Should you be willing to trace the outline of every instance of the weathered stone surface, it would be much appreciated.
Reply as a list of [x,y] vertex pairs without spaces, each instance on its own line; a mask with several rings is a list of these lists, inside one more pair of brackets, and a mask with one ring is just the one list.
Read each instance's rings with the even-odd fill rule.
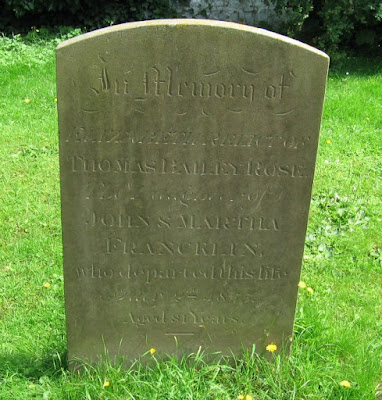
[[111,356],[118,354],[134,359],[154,346],[159,354],[193,352],[201,346],[209,352],[236,353],[255,344],[260,352],[271,342],[288,348],[292,331],[311,191],[328,64],[325,54],[293,40],[261,30],[231,23],[190,20],[164,20],[121,25],[86,34],[63,43],[57,49],[62,210],[68,348],[69,358],[93,360],[107,348]]

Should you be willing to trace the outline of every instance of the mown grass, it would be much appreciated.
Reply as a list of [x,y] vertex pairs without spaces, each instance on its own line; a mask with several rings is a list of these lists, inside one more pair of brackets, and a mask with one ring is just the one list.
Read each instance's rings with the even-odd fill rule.
[[[278,356],[268,363],[251,353],[236,361],[234,366],[222,362],[206,363],[201,353],[180,361],[156,362],[155,355],[148,354],[141,356],[152,361],[145,367],[138,363],[127,372],[120,366],[86,367],[81,377],[67,370],[63,288],[59,190],[57,121],[56,108],[54,47],[62,38],[51,38],[43,32],[32,31],[27,37],[0,38],[0,280],[0,399],[204,399],[236,399],[241,395],[256,399],[354,399],[376,399],[375,386],[382,381],[382,292],[381,198],[382,146],[382,74],[380,60],[350,59],[330,72],[306,245],[302,278],[315,292],[300,289],[293,349],[291,357]],[[353,385],[347,389],[338,383],[346,379]],[[64,38],[73,34],[67,31]]]

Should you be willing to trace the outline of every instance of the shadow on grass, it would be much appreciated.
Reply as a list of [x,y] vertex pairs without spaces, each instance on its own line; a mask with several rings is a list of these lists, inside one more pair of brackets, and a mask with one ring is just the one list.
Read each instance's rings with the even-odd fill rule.
[[9,375],[17,375],[20,377],[24,377],[28,379],[37,380],[44,376],[53,377],[61,374],[62,370],[66,370],[68,368],[67,359],[67,354],[66,350],[60,349],[62,351],[57,351],[57,349],[48,348],[42,355],[37,354],[15,353],[4,356],[5,355],[0,354],[0,376]]
[[340,76],[347,73],[353,76],[371,76],[375,75],[382,74],[382,57],[369,58],[365,57],[345,57],[338,59],[332,59],[330,67],[330,76]]

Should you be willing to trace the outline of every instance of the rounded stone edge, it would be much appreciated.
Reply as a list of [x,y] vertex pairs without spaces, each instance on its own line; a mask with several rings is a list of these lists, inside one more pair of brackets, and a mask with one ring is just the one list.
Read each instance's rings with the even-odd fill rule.
[[159,19],[157,20],[151,20],[125,23],[99,29],[64,41],[59,44],[56,49],[58,51],[68,46],[109,33],[121,31],[126,31],[132,29],[147,27],[164,26],[174,27],[191,26],[204,26],[224,28],[251,33],[270,38],[295,46],[299,47],[323,57],[329,59],[329,56],[324,52],[302,42],[277,33],[260,28],[250,26],[232,22],[203,19]]

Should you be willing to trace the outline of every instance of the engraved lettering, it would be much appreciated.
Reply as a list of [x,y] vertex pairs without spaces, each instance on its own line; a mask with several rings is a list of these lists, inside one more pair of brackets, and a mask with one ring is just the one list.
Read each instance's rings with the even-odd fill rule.
[[116,237],[106,238],[105,254],[137,255],[136,256],[148,255],[157,256],[176,256],[216,256],[220,255],[241,257],[246,256],[251,256],[262,257],[263,255],[259,249],[259,245],[251,243],[203,242],[190,242],[186,243],[166,242],[137,242],[123,239]]
[[153,131],[141,132],[119,131],[107,130],[98,132],[81,127],[77,127],[65,138],[65,142],[88,143],[111,144],[115,143],[161,145],[161,144],[172,145],[212,146],[231,147],[243,147],[276,148],[284,148],[290,150],[295,150],[300,149],[306,146],[310,140],[310,136],[290,136],[276,135],[278,136],[247,134],[231,132],[225,133],[216,133],[212,132],[198,133],[172,130],[164,131]]
[[[141,314],[130,312],[128,314],[128,320],[123,322],[126,324],[131,324],[140,327],[151,325],[158,325],[180,324],[182,325],[188,323],[197,325],[199,328],[204,326],[204,324],[213,325],[221,325],[239,323],[239,318],[236,316],[214,314],[210,314],[206,312],[198,312],[191,310],[189,312],[181,314],[174,314],[164,311],[154,314]],[[172,331],[164,333],[167,336],[193,336],[194,332],[178,332]]]
[[[77,279],[105,280],[142,280],[145,284],[149,285],[158,280],[174,280],[181,279],[194,281],[203,280],[238,281],[247,280],[256,280],[260,281],[281,280],[287,277],[288,273],[282,266],[272,265],[263,265],[251,267],[240,265],[233,266],[224,262],[223,265],[212,265],[202,268],[196,263],[194,268],[178,266],[174,267],[162,268],[155,265],[149,266],[145,266],[128,264],[117,269],[112,267],[99,265],[93,263],[90,267],[86,268],[81,267],[77,268],[75,272]],[[182,299],[198,299],[197,291],[191,290],[182,294],[178,293],[174,294],[174,298],[178,301]]]
[[197,175],[201,176],[206,175],[228,175],[232,176],[237,175],[278,177],[302,178],[307,176],[305,165],[287,164],[266,164],[261,162],[251,161],[245,161],[235,164],[231,162],[223,161],[197,160],[183,161],[162,159],[148,160],[122,159],[113,160],[105,159],[89,159],[76,155],[67,157],[72,172],[77,173],[83,172],[90,173],[116,173],[147,174],[188,175]]

